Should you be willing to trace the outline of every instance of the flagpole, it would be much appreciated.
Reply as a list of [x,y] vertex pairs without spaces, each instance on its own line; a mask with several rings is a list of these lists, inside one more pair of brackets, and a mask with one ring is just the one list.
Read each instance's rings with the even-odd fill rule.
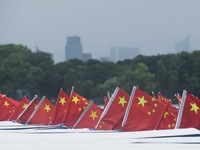
[[36,94],[29,104],[27,108],[22,111],[20,115],[19,115],[15,121],[17,122],[25,112],[31,105],[35,100],[36,100],[37,96]]
[[186,99],[186,95],[187,91],[185,90],[183,90],[182,97],[182,99],[178,114],[176,123],[175,128],[176,129],[178,129],[180,126],[181,121],[184,107]]
[[83,111],[81,115],[76,122],[72,128],[74,129],[77,125],[82,119],[85,115],[91,106],[92,106],[93,102],[94,101],[90,101],[90,102],[87,106],[85,110]]
[[100,122],[107,112],[111,105],[113,101],[116,96],[116,95],[119,90],[119,89],[117,86],[113,94],[108,102],[108,103],[102,113],[100,118],[97,123],[95,127],[96,130]]
[[25,124],[26,126],[28,123],[33,117],[38,110],[45,98],[45,96],[43,96],[43,97],[36,108],[31,115]]
[[132,90],[130,98],[126,109],[124,117],[122,122],[121,129],[122,132],[124,125],[126,122],[127,118],[129,114],[130,109],[132,105],[133,100],[135,93],[135,92],[137,88],[137,87],[134,86]]

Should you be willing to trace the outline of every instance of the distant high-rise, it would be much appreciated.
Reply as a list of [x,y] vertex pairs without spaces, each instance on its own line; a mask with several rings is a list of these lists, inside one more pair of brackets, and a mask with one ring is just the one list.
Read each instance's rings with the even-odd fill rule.
[[124,61],[122,60],[126,59],[132,59],[136,57],[136,56],[140,54],[140,52],[138,48],[128,47],[124,47],[116,48],[112,47],[111,49],[110,47],[110,55],[111,61],[116,62],[120,60]]
[[86,61],[90,59],[92,59],[92,57],[90,53],[83,53],[83,48],[82,46],[80,37],[76,36],[69,36],[71,37],[67,37],[67,42],[65,48],[65,60],[67,61],[71,59],[75,59],[76,58],[81,60]]
[[83,58],[82,53],[83,55],[83,50],[80,37],[76,36],[70,36],[72,37],[67,37],[67,43],[65,47],[65,60],[67,61],[71,59],[78,58],[76,59],[80,59],[82,60]]
[[190,50],[190,36],[188,35],[183,39],[181,40],[176,42],[175,45],[175,50],[176,52],[187,51],[189,52]]

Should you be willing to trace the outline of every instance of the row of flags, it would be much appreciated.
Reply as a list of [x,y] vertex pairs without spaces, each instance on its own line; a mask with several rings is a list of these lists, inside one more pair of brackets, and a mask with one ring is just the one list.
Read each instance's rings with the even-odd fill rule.
[[188,128],[192,127],[200,130],[200,100],[196,97],[185,90],[183,92],[182,96],[178,95],[175,95],[179,103],[179,108],[172,105],[172,101],[166,98],[160,93],[156,96],[156,94],[150,95],[143,91],[139,88],[134,86],[130,95],[118,87],[115,90],[111,96],[108,94],[105,99],[105,103],[103,108],[99,107],[95,103],[76,93],[73,87],[69,96],[62,88],[59,93],[55,105],[53,105],[49,99],[45,96],[39,101],[37,95],[30,101],[25,95],[21,102],[12,99],[0,93],[0,121],[5,121],[9,120],[24,124],[37,124],[49,126],[56,125],[62,125],[68,128],[88,128],[98,130],[109,130],[132,131],[156,130],[182,128]]

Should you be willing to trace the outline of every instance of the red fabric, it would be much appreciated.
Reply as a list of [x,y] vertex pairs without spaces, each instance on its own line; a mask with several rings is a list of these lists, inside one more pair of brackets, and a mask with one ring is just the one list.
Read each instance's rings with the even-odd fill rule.
[[10,98],[6,96],[1,94],[0,97],[0,112],[1,110],[0,117],[0,121],[7,121],[9,118],[14,112],[16,108],[19,104],[19,102]]
[[34,116],[32,117],[28,123],[29,124],[38,124],[47,125],[52,121],[55,109],[55,106],[51,103],[49,99],[45,97]]
[[38,105],[39,101],[36,99],[35,99],[31,101],[28,106],[25,110],[26,111],[21,112],[23,113],[19,115],[21,115],[19,119],[15,121],[22,123],[26,123],[29,118]]
[[[120,89],[119,88],[116,94],[113,101],[112,102],[110,101],[111,104],[110,107],[105,115],[101,120],[100,124],[97,127],[97,129],[102,130],[108,130],[117,129],[115,130],[121,129],[121,125],[122,119],[125,113],[130,97],[127,93]],[[117,124],[119,125],[116,125]]]
[[102,113],[102,109],[98,107],[95,103],[92,103],[91,107],[88,109],[86,113],[80,121],[75,128],[89,128],[94,129]]
[[137,87],[134,96],[132,100],[132,104],[130,108],[130,110],[128,114],[127,119],[123,127],[123,131],[133,131],[148,130],[152,130],[157,129],[159,124],[166,109],[167,105],[164,104],[157,100],[156,100],[152,97],[138,88]]
[[21,113],[26,109],[24,108],[27,108],[30,102],[26,96],[24,96],[18,107],[16,109],[14,113],[10,116],[9,120],[16,120]]
[[68,110],[69,108],[70,101],[69,101],[70,99],[68,95],[61,89],[57,99],[56,102],[55,111],[53,119],[51,124],[53,125],[57,125],[62,123],[64,115]]
[[63,123],[64,125],[69,127],[73,127],[76,122],[89,103],[90,101],[88,100],[82,96],[80,96],[80,95],[73,91],[71,96],[69,109],[65,114],[64,118],[63,119]]
[[189,127],[195,128],[199,130],[200,130],[200,100],[198,98],[187,92],[186,94],[186,98],[185,103],[183,110],[182,117],[180,125],[180,128],[191,128]]

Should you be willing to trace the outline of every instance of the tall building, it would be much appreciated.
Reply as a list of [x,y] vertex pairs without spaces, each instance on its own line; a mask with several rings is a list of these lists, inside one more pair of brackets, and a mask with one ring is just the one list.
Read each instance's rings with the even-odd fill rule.
[[122,61],[126,59],[132,59],[136,57],[136,56],[140,54],[140,52],[138,48],[128,47],[124,47],[116,48],[112,47],[111,49],[110,47],[110,55],[111,61],[116,62],[121,60]]
[[75,59],[75,58],[79,59],[83,61],[88,61],[86,60],[92,59],[92,57],[90,53],[83,53],[83,48],[82,46],[80,37],[76,36],[69,36],[71,37],[67,37],[67,42],[65,48],[65,61],[67,61],[71,59]]
[[76,36],[69,36],[71,37],[67,37],[67,42],[65,48],[65,60],[67,61],[74,58],[81,59],[82,61],[83,55],[82,57],[83,51],[83,50],[80,37]]
[[190,36],[188,35],[183,39],[181,40],[176,42],[175,45],[175,51],[177,52],[186,51],[190,52]]

